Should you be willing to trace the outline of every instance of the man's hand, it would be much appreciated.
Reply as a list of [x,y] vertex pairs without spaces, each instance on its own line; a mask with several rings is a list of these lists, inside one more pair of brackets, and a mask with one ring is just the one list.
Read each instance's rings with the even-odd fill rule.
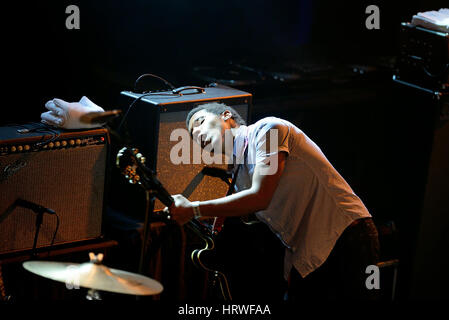
[[171,215],[174,220],[181,225],[185,224],[186,223],[194,217],[193,208],[192,203],[182,195],[178,194],[173,196],[174,202],[168,209],[167,207],[163,210],[166,212],[170,212]]
[[56,98],[47,102],[45,106],[49,111],[41,114],[41,122],[52,126],[65,128],[66,129],[78,129],[99,127],[102,124],[88,124],[80,122],[81,116],[91,112],[104,112],[104,109],[98,106],[88,99],[87,97],[83,96],[79,102],[67,102],[61,99]]

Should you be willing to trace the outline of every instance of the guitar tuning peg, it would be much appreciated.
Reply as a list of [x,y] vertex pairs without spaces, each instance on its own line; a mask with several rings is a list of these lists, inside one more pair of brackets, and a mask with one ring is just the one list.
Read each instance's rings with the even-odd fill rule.
[[146,159],[141,153],[138,153],[136,156],[137,159],[143,164],[145,163]]

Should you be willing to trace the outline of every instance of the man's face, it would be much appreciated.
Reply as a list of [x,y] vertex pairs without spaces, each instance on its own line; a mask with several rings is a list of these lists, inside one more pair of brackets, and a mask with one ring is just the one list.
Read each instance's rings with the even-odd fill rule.
[[195,113],[191,118],[189,122],[188,129],[191,135],[193,140],[199,144],[203,149],[207,146],[207,150],[213,150],[223,152],[224,137],[224,133],[228,126],[224,120],[222,115],[218,115],[208,112],[204,109]]

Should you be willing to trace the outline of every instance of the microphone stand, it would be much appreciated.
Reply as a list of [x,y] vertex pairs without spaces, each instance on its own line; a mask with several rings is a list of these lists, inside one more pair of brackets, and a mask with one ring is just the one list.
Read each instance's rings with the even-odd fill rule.
[[36,228],[34,238],[32,250],[32,256],[34,259],[37,255],[37,245],[38,237],[43,220],[44,213],[48,212],[50,214],[55,214],[55,211],[32,202],[20,199],[17,199],[15,203],[16,206],[21,206],[21,207],[29,209],[36,213],[36,220],[35,224]]
[[[43,216],[45,212],[50,209],[37,205],[33,204],[32,208],[28,207],[24,207],[30,209],[37,213],[36,222],[36,229],[33,244],[31,255],[34,259],[37,255],[36,250],[38,237],[40,230],[41,225],[43,221]],[[0,301],[7,301],[12,299],[12,296],[6,294],[5,286],[3,280],[2,265],[0,260]],[[4,213],[0,214],[0,223],[2,223],[4,219],[12,213],[17,206],[21,206],[19,200],[17,200],[12,204],[10,205]]]
[[[153,171],[145,166],[139,157],[129,147],[124,147],[118,152],[116,165],[120,167],[118,159],[126,154],[132,158],[139,170],[139,174],[138,185],[145,190],[146,197],[145,220],[144,222],[142,239],[138,272],[141,274],[145,274],[145,263],[147,255],[148,239],[151,229],[152,215],[154,215],[154,211],[155,199],[157,198],[168,207],[170,207],[174,200],[168,192],[163,187],[159,180],[157,180]],[[141,299],[137,296],[137,300]]]
[[47,212],[51,214],[55,214],[56,213],[52,210],[28,201],[20,200],[22,199],[17,199],[5,212],[0,215],[0,224],[8,216],[12,213],[14,209],[18,206],[29,209],[37,214],[36,219],[35,225],[36,227],[31,254],[34,259],[37,255],[37,245],[38,237],[43,220],[44,213]]
[[139,266],[138,272],[141,274],[144,274],[144,265],[147,249],[147,243],[151,222],[151,216],[154,212],[155,195],[153,191],[149,189],[145,189],[146,200],[145,219],[143,233],[143,238],[141,248]]
[[[143,229],[143,232],[141,248],[138,272],[143,275],[145,275],[145,270],[147,266],[146,262],[147,260],[147,254],[149,237],[152,219],[151,218],[154,213],[155,200],[159,194],[152,184],[151,180],[144,175],[141,175],[141,186],[144,188],[146,197],[145,218]],[[140,296],[135,296],[138,302],[141,298]]]

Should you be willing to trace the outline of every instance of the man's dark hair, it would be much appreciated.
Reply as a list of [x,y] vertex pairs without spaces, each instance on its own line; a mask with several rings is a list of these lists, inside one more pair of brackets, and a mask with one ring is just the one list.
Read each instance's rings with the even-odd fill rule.
[[187,129],[189,126],[189,122],[192,116],[197,112],[204,109],[205,110],[213,114],[220,115],[224,113],[227,110],[231,111],[232,115],[231,119],[235,119],[233,120],[240,125],[246,125],[245,121],[237,111],[231,107],[226,105],[226,104],[221,103],[214,102],[210,103],[207,103],[199,105],[191,110],[188,114],[186,120],[186,125]]

